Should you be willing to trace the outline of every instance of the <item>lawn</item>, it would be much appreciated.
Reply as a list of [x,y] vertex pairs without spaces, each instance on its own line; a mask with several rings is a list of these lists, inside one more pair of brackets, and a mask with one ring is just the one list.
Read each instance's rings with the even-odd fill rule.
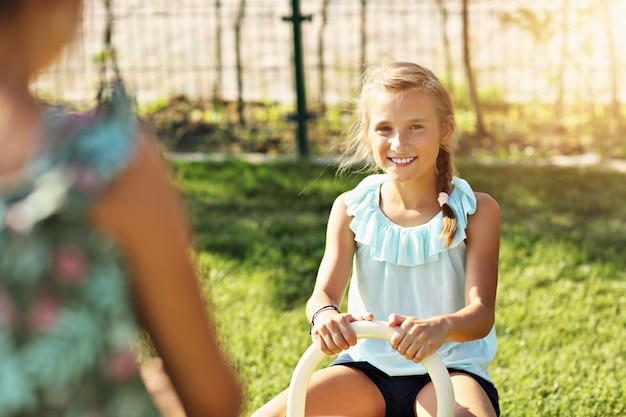
[[[459,171],[477,190],[487,192],[499,201],[502,213],[502,236],[497,314],[499,349],[496,359],[489,369],[501,394],[502,416],[626,416],[626,380],[623,376],[626,356],[626,175],[595,168],[580,169],[530,165],[488,164],[460,160]],[[287,386],[296,361],[311,342],[303,306],[311,291],[323,251],[325,226],[331,204],[337,194],[354,186],[363,175],[337,177],[334,168],[305,162],[278,162],[262,164],[228,161],[173,164],[173,177],[185,195],[196,234],[197,262],[204,294],[215,314],[224,347],[243,380],[246,398],[245,416]]]

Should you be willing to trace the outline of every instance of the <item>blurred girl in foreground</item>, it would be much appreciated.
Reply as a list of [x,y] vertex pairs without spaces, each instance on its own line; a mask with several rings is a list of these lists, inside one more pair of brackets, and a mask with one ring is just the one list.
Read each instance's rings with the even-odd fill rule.
[[78,0],[0,0],[0,359],[0,416],[146,416],[158,414],[141,380],[130,346],[138,319],[150,335],[164,365],[149,368],[144,376],[162,410],[190,416],[236,416],[242,403],[239,383],[219,348],[215,331],[198,291],[196,277],[189,256],[190,242],[186,217],[180,199],[170,183],[151,134],[137,128],[121,85],[114,86],[94,112],[73,114],[41,106],[29,91],[30,81],[56,58],[64,46],[71,41],[80,22],[82,2]]

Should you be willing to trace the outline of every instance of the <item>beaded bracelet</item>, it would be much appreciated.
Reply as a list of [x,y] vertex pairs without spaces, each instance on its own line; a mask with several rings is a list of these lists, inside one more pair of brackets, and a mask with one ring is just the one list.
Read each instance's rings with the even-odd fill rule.
[[314,321],[317,316],[324,311],[329,310],[334,310],[338,313],[340,314],[340,312],[339,308],[334,305],[327,305],[323,307],[322,307],[315,312],[312,316],[310,324],[311,324],[310,333],[311,335],[311,331],[314,326]]

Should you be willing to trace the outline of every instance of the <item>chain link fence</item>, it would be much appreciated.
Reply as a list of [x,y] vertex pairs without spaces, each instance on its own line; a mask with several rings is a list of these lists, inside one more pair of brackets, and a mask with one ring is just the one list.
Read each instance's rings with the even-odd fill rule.
[[[195,101],[205,103],[194,116],[185,116],[180,124],[193,122],[194,118],[217,123],[222,119],[210,112],[218,105],[231,110],[226,117],[230,126],[249,126],[259,135],[270,139],[294,128],[286,120],[296,100],[294,81],[292,26],[282,18],[291,14],[291,3],[285,0],[115,0],[111,4],[114,19],[112,41],[121,73],[140,105]],[[626,26],[621,23],[626,14],[626,0],[559,0],[551,2],[540,0],[469,0],[469,39],[474,77],[487,111],[514,104],[540,103],[555,113],[541,117],[569,118],[611,107],[615,120],[621,120],[621,104],[626,98],[626,50],[618,45],[626,36]],[[322,135],[345,128],[347,101],[358,90],[358,78],[364,66],[385,59],[411,60],[428,66],[445,79],[460,107],[470,107],[463,58],[462,0],[301,0],[301,12],[312,19],[303,21],[302,26],[308,106],[321,119],[331,117],[335,126],[316,133]],[[72,102],[86,102],[95,96],[99,81],[97,58],[104,48],[103,37],[106,19],[105,1],[86,0],[81,36],[56,65],[39,79],[37,89],[41,93]],[[616,136],[623,125],[616,122],[611,134]],[[604,121],[609,113],[607,109],[599,117]]]

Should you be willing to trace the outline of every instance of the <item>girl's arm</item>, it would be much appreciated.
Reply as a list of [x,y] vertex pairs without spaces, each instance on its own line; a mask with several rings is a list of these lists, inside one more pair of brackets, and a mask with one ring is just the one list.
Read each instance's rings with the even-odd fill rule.
[[395,315],[389,317],[389,327],[400,326],[401,330],[393,335],[391,341],[393,347],[406,357],[416,362],[433,353],[447,340],[461,342],[473,340],[486,336],[494,325],[500,237],[500,211],[497,202],[487,194],[477,193],[477,212],[468,218],[466,248],[465,307],[453,314],[425,319]]
[[477,209],[475,214],[469,217],[466,232],[466,255],[465,308],[450,316],[450,329],[447,339],[461,342],[481,338],[487,335],[495,323],[495,309],[498,274],[498,267],[500,240],[500,210],[496,201],[488,195],[483,193],[476,193],[477,201]]
[[[354,235],[350,228],[351,217],[346,214],[347,209],[343,193],[335,201],[331,210],[327,226],[325,250],[319,269],[313,293],[307,302],[306,309],[307,316],[310,322],[318,310],[330,305],[339,308],[343,299],[350,277],[355,249]],[[346,314],[340,314],[331,308],[320,312],[316,315],[311,334],[314,342],[319,346],[322,351],[329,355],[338,353],[356,343],[356,336],[349,323],[358,320],[372,320],[373,316],[369,312],[362,315]]]
[[180,197],[170,183],[161,156],[153,144],[153,138],[147,134],[141,134],[138,152],[130,166],[97,203],[92,218],[102,229],[121,245],[131,267],[133,292],[140,317],[154,344],[175,387],[188,416],[237,416],[241,405],[240,385],[220,349],[215,329],[199,291],[197,279],[190,257],[191,246],[188,220]]

